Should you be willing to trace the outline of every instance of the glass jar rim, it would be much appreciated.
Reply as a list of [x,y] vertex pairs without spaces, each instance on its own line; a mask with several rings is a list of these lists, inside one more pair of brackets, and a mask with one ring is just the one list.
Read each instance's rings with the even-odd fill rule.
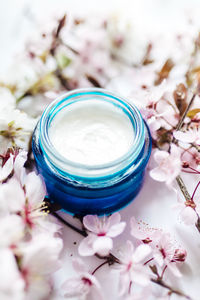
[[[144,133],[144,122],[139,111],[135,106],[128,103],[124,98],[117,96],[113,93],[104,89],[98,88],[81,88],[66,93],[60,96],[56,99],[46,108],[41,117],[39,126],[40,130],[40,145],[43,151],[54,166],[65,173],[83,177],[104,177],[113,174],[113,175],[123,169],[129,168],[132,165],[139,155],[143,148],[145,140]],[[98,97],[103,97],[97,99],[104,101],[116,102],[120,107],[128,116],[132,124],[134,123],[135,127],[134,130],[135,134],[134,138],[134,142],[130,149],[122,156],[117,159],[107,163],[99,165],[91,165],[83,164],[71,161],[61,155],[52,144],[48,132],[49,126],[51,122],[53,114],[63,104],[68,101],[68,106],[76,101],[85,101],[84,95],[91,98]]]

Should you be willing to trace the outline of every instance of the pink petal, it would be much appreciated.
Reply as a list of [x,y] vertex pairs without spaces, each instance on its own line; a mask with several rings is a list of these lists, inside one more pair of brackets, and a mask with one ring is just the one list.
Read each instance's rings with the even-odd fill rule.
[[139,229],[139,225],[135,218],[136,217],[132,217],[130,220],[131,234],[134,237],[141,240],[147,237],[148,235],[148,234],[143,232]]
[[126,243],[124,251],[125,255],[129,257],[132,256],[133,250],[134,252],[134,247],[132,242],[129,240],[127,240]]
[[134,263],[139,263],[143,261],[143,260],[149,256],[152,251],[152,249],[147,245],[143,244],[141,245],[136,248],[134,253],[132,257]]
[[187,225],[194,225],[197,221],[198,218],[196,212],[192,208],[188,206],[189,207],[185,207],[180,213],[181,220]]
[[89,293],[89,286],[84,285],[83,280],[82,282],[81,278],[72,278],[63,283],[62,287],[61,287],[64,291],[64,296],[67,297],[78,297],[86,295]]
[[100,237],[99,237],[94,241],[93,246],[94,253],[97,253],[102,256],[108,255],[113,246],[113,243],[111,238],[104,236]]
[[108,218],[108,222],[110,227],[120,222],[121,218],[121,215],[117,212],[113,214]]
[[96,287],[93,286],[90,291],[90,299],[100,300],[104,300],[104,298],[102,294],[102,291],[101,290],[96,288]]
[[131,273],[131,277],[132,281],[140,285],[141,286],[146,286],[150,284],[150,281],[149,276],[147,272],[147,270],[143,265],[139,265],[134,267],[133,268],[133,269]]
[[163,266],[164,262],[163,258],[160,252],[156,252],[153,256],[154,256],[154,259],[159,266]]
[[95,299],[96,300],[104,300],[104,297],[103,296],[101,287],[99,283],[95,277],[95,276],[88,274],[87,273],[87,277],[92,283],[92,285],[90,289],[89,297],[91,300]]
[[151,173],[149,173],[152,178],[157,181],[162,182],[163,182],[167,180],[167,176],[166,172],[158,167],[154,168],[154,169],[149,172]]
[[15,175],[17,178],[17,179],[21,181],[22,179],[23,174],[24,176],[25,171],[24,164],[27,158],[27,153],[26,151],[22,151],[16,156],[14,164],[14,169]]
[[84,276],[90,280],[93,286],[94,286],[98,289],[99,289],[100,291],[101,287],[98,281],[94,275],[92,275],[88,272],[83,274],[85,275]]
[[170,263],[168,264],[168,268],[172,273],[173,275],[180,278],[181,276],[182,278],[182,275],[176,265],[176,263],[172,262],[174,263]]
[[174,131],[174,133],[173,134],[176,139],[181,141],[185,143],[193,143],[195,140],[195,133],[191,131],[184,132],[180,131]]
[[36,173],[34,172],[30,172],[25,178],[25,182],[24,182],[26,189],[26,196],[28,199],[29,203],[36,204],[42,202],[46,194],[45,186],[40,177],[41,176],[36,175]]
[[180,148],[175,145],[176,144],[171,144],[170,154],[179,161],[180,159],[180,155],[181,151],[180,153]]
[[83,223],[86,229],[92,232],[97,233],[99,232],[98,225],[100,222],[100,221],[97,215],[86,215],[83,219]]
[[95,254],[95,250],[93,249],[93,245],[94,241],[98,238],[95,236],[96,235],[90,234],[80,242],[79,246],[78,251],[81,256],[90,256]]
[[79,273],[83,273],[87,271],[87,270],[86,266],[82,260],[83,259],[78,258],[74,258],[72,261],[73,267],[75,271]]
[[165,151],[157,150],[156,152],[155,150],[154,157],[155,161],[159,164],[164,160],[169,157],[169,153]]
[[7,207],[8,211],[13,212],[18,212],[22,210],[25,202],[24,192],[18,181],[16,179],[12,178],[6,183],[2,185],[0,196],[0,201],[5,202],[5,207]]
[[0,181],[3,181],[4,180],[9,176],[13,169],[13,155],[11,154],[9,159],[7,160],[5,164],[0,170]]
[[130,278],[128,273],[124,273],[126,274],[121,274],[119,284],[119,296],[121,297],[127,293],[129,286],[130,282]]
[[111,227],[108,231],[106,235],[110,237],[115,237],[119,235],[124,231],[126,224],[125,222],[121,222],[112,226]]

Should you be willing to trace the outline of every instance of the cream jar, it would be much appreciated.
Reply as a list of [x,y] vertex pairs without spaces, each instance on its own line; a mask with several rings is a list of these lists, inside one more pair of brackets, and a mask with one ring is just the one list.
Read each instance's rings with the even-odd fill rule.
[[141,187],[143,180],[144,171],[150,155],[151,149],[151,138],[147,125],[143,120],[140,113],[136,107],[130,104],[125,100],[103,89],[91,89],[74,90],[57,99],[47,107],[38,123],[33,135],[32,147],[38,170],[43,177],[46,184],[47,192],[50,200],[59,204],[63,209],[72,214],[80,215],[91,214],[99,214],[97,215],[109,214],[120,209],[132,201],[139,191]]

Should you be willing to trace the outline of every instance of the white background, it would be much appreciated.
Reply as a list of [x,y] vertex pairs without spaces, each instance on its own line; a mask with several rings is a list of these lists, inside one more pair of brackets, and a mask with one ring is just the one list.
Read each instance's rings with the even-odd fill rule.
[[[182,21],[186,15],[192,17],[191,8],[195,6],[200,10],[200,1],[158,0],[141,0],[137,1],[125,0],[120,1],[114,0],[101,1],[67,0],[1,0],[0,13],[0,74],[3,74],[13,59],[13,54],[23,49],[24,42],[27,38],[31,38],[32,33],[36,25],[47,21],[49,15],[59,15],[64,11],[80,12],[88,15],[92,12],[115,11],[119,11],[128,18],[133,21],[138,32],[148,34],[154,32],[160,32],[163,34],[168,34],[172,32],[177,28],[181,31],[183,25]],[[144,186],[140,194],[130,206],[121,211],[122,219],[127,220],[133,215],[140,220],[141,219],[150,224],[151,227],[160,227],[171,232],[182,246],[185,247],[188,253],[187,262],[181,269],[184,275],[182,279],[176,283],[174,280],[174,285],[193,297],[194,300],[199,300],[200,270],[199,266],[200,258],[200,235],[195,228],[190,228],[185,226],[177,221],[177,212],[171,208],[177,201],[174,193],[170,191],[163,184],[155,183],[147,174]],[[73,242],[79,242],[80,237],[68,229],[64,229],[64,237],[65,247],[63,253],[63,268],[55,275],[56,285],[58,290],[64,279],[70,277],[73,272],[71,265],[71,255],[75,256],[77,246]],[[97,276],[103,284],[107,296],[105,300],[117,300],[117,279],[113,274],[111,286],[110,278],[105,271],[106,266],[102,269],[98,271]],[[115,244],[119,244],[128,238],[129,228],[127,225],[125,235],[116,239]],[[195,184],[190,176],[187,180],[191,192]],[[89,263],[95,267],[98,263],[96,260],[86,259]],[[175,296],[171,299],[180,299]]]

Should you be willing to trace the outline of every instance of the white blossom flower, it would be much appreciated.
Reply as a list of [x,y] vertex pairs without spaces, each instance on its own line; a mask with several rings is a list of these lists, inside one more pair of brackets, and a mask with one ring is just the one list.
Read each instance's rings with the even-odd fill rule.
[[0,248],[0,266],[1,264],[0,273],[0,299],[5,300],[22,300],[26,298],[24,298],[25,290],[25,286],[24,281],[20,273],[17,265],[16,260],[11,250],[7,248]]
[[196,128],[190,128],[186,131],[174,131],[174,133],[173,134],[176,139],[184,143],[194,143],[198,145],[200,145],[200,128],[194,127]]
[[157,241],[160,237],[162,235],[162,231],[156,228],[151,228],[147,226],[148,225],[143,222],[137,222],[134,216],[130,220],[131,234],[132,236],[146,244],[153,243]]
[[21,180],[25,171],[25,170],[23,167],[27,157],[27,152],[23,150],[20,150],[11,148],[9,149],[8,149],[6,153],[1,155],[2,161],[2,166],[0,169],[0,181],[3,181],[8,178],[9,175],[13,172],[14,172],[14,176],[20,180]]
[[14,214],[12,215],[9,214],[5,216],[1,216],[0,221],[0,247],[8,247],[13,248],[17,247],[17,245],[24,236],[24,224],[23,219],[19,216]]
[[[7,103],[7,106],[1,105],[0,108],[0,153],[2,153],[6,151],[8,147],[13,145],[13,143],[18,146],[22,148],[26,148],[28,143],[28,139],[30,138],[30,135],[34,128],[37,120],[32,118],[25,113],[21,111],[18,109],[16,109],[14,103]],[[5,104],[6,102],[4,98]],[[1,98],[1,93],[0,96]]]
[[185,201],[181,199],[180,195],[179,195],[177,190],[175,190],[175,191],[177,195],[177,204],[173,206],[173,208],[178,210],[179,211],[179,215],[180,221],[181,221],[186,225],[195,225],[198,219],[198,214],[200,214],[200,206],[198,202],[193,199]]
[[79,246],[79,254],[83,256],[88,256],[92,255],[96,253],[103,256],[108,255],[113,246],[113,242],[112,239],[122,233],[126,225],[125,221],[120,223],[121,217],[119,213],[115,213],[109,217],[99,217],[95,215],[88,215],[83,218],[83,223],[85,227],[89,232],[88,236],[82,240]]
[[161,236],[161,237],[159,241],[153,251],[153,253],[154,261],[161,267],[165,267],[166,265],[168,269],[173,275],[177,277],[181,277],[182,275],[179,270],[177,266],[177,263],[183,262],[185,259],[187,254],[185,250],[176,248],[171,239],[170,234],[166,233]]
[[173,144],[171,146],[170,153],[166,151],[162,150],[156,150],[154,153],[154,158],[158,166],[150,171],[150,176],[155,180],[162,182],[166,182],[168,185],[172,183],[174,179],[178,176],[181,170],[182,163],[180,157],[181,153],[179,148]]
[[38,300],[43,299],[47,297],[51,289],[51,285],[49,280],[49,276],[54,272],[60,268],[59,256],[62,249],[63,244],[61,238],[57,237],[54,237],[46,232],[47,233],[43,233],[37,234],[28,242],[22,243],[19,246],[18,252],[21,256],[20,268],[26,285],[26,294],[27,300],[31,300],[38,299]]
[[131,234],[145,244],[147,244],[151,247],[152,251],[152,260],[157,263],[159,267],[167,267],[176,277],[181,277],[181,274],[177,266],[177,263],[183,262],[187,255],[185,250],[180,248],[176,247],[176,245],[173,241],[169,233],[166,233],[161,230],[156,229],[152,229],[148,227],[143,224],[137,223],[133,216],[131,219]]
[[90,299],[101,300],[103,300],[103,296],[102,294],[100,285],[96,278],[88,271],[86,266],[83,262],[82,260],[77,258],[72,260],[74,269],[77,273],[77,277],[69,279],[63,283],[62,288],[64,292],[64,296],[67,298],[75,297],[78,299],[87,300],[90,296]]
[[150,283],[150,274],[147,269],[144,265],[145,259],[147,259],[153,250],[147,245],[143,244],[134,249],[134,247],[131,241],[127,241],[125,246],[121,248],[118,254],[118,257],[121,263],[114,266],[115,269],[120,271],[120,275],[119,290],[121,296],[126,294],[128,290],[130,283],[131,282],[132,282],[144,287],[149,285]]
[[25,224],[30,228],[34,228],[34,226],[38,224],[37,222],[41,223],[43,218],[46,213],[42,210],[44,209],[43,200],[46,193],[45,187],[40,177],[34,171],[23,177],[23,182],[20,183],[16,178],[12,178],[7,182],[0,186],[0,211],[3,213],[7,212],[8,213],[16,213],[20,215],[23,219]]

